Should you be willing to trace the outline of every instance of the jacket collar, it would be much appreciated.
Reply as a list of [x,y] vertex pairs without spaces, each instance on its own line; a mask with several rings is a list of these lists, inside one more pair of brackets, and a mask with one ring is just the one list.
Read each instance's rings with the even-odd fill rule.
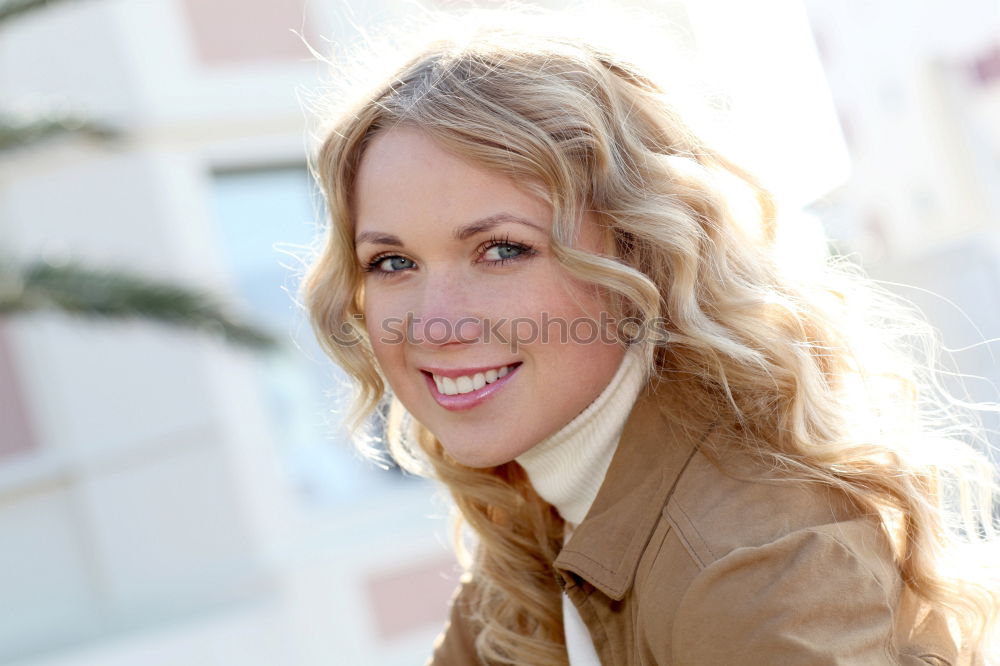
[[629,416],[606,476],[590,509],[554,562],[558,574],[567,578],[566,573],[577,574],[613,600],[621,600],[632,585],[640,558],[656,525],[662,510],[681,474],[707,432],[693,435],[672,422],[663,412],[664,395],[662,390],[648,385],[640,394]]

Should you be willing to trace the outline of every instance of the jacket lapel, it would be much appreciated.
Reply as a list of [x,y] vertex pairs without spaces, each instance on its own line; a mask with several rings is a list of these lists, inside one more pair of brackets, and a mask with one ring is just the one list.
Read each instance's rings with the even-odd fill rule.
[[553,563],[565,582],[575,583],[568,574],[577,574],[612,599],[621,600],[632,585],[640,558],[677,480],[697,448],[697,443],[706,433],[694,436],[674,424],[662,411],[663,397],[656,389],[647,386],[637,400],[627,421],[607,474],[590,510]]

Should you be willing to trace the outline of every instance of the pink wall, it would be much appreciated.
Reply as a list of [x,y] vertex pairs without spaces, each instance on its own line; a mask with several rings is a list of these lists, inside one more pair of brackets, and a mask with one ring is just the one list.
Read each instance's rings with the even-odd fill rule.
[[36,445],[30,425],[23,398],[18,387],[12,353],[8,343],[4,326],[0,322],[0,459],[33,449]]
[[255,2],[244,0],[184,0],[182,4],[189,23],[191,34],[199,61],[208,65],[261,61],[274,61],[307,59],[312,58],[300,37],[291,30],[310,36],[304,28],[306,22],[304,0],[270,0]]
[[399,570],[373,572],[366,581],[366,587],[378,634],[383,639],[391,639],[409,631],[435,626],[443,628],[448,612],[448,602],[458,583],[457,564],[453,556],[444,556],[439,559],[420,562]]

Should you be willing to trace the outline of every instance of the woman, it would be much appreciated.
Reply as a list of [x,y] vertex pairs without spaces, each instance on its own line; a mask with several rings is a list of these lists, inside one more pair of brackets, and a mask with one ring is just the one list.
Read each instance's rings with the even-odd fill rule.
[[[998,606],[997,590],[974,566],[984,558],[978,550],[951,569],[961,530],[971,540],[992,536],[990,465],[968,445],[937,435],[921,414],[916,375],[865,315],[887,313],[859,279],[831,265],[816,280],[790,279],[773,250],[775,209],[767,192],[688,129],[664,88],[614,54],[569,38],[496,26],[430,44],[334,120],[316,162],[332,218],[326,244],[303,287],[318,338],[360,387],[358,422],[389,395],[395,408],[393,452],[399,463],[443,481],[476,539],[467,574],[452,605],[451,622],[436,646],[433,664],[937,664],[982,663],[984,641]],[[952,487],[962,491],[963,527],[954,526]],[[757,202],[752,210],[736,206],[735,182]]]

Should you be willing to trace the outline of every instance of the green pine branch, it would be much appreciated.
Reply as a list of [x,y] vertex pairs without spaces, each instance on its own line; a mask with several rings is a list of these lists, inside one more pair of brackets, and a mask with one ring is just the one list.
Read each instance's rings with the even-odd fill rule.
[[52,5],[70,1],[68,0],[6,0],[0,3],[0,24],[17,16]]
[[21,118],[0,112],[0,152],[35,144],[52,137],[64,134],[80,134],[103,140],[112,138],[119,133],[108,125],[86,120],[71,114],[50,114],[39,117],[27,117]]
[[[126,320],[143,320],[215,334],[234,344],[254,349],[268,349],[276,346],[276,341],[270,334],[229,314],[221,303],[210,295],[180,286],[150,279],[124,271],[86,267],[72,263],[60,265],[39,261],[21,265],[0,258],[0,318],[46,310],[53,310],[92,318]],[[119,135],[113,127],[66,112],[49,111],[20,116],[0,112],[0,153],[33,146],[47,139],[66,134],[80,134],[98,139],[108,139]],[[0,30],[9,21],[33,11],[76,0],[0,0]]]
[[21,267],[8,263],[0,264],[0,317],[45,310],[55,310],[90,317],[125,320],[141,319],[215,334],[234,344],[253,349],[269,349],[276,346],[276,341],[270,334],[231,315],[216,299],[205,293],[179,286],[146,278],[124,271],[87,268],[76,264],[56,265],[43,261],[37,261]]
[[[0,113],[0,152],[35,144],[49,138],[64,134],[81,134],[99,139],[106,139],[114,136],[118,133],[114,128],[70,113],[58,112],[47,112],[18,117],[9,113]],[[0,0],[0,29],[6,23],[23,15],[55,5],[79,1],[77,0]]]

